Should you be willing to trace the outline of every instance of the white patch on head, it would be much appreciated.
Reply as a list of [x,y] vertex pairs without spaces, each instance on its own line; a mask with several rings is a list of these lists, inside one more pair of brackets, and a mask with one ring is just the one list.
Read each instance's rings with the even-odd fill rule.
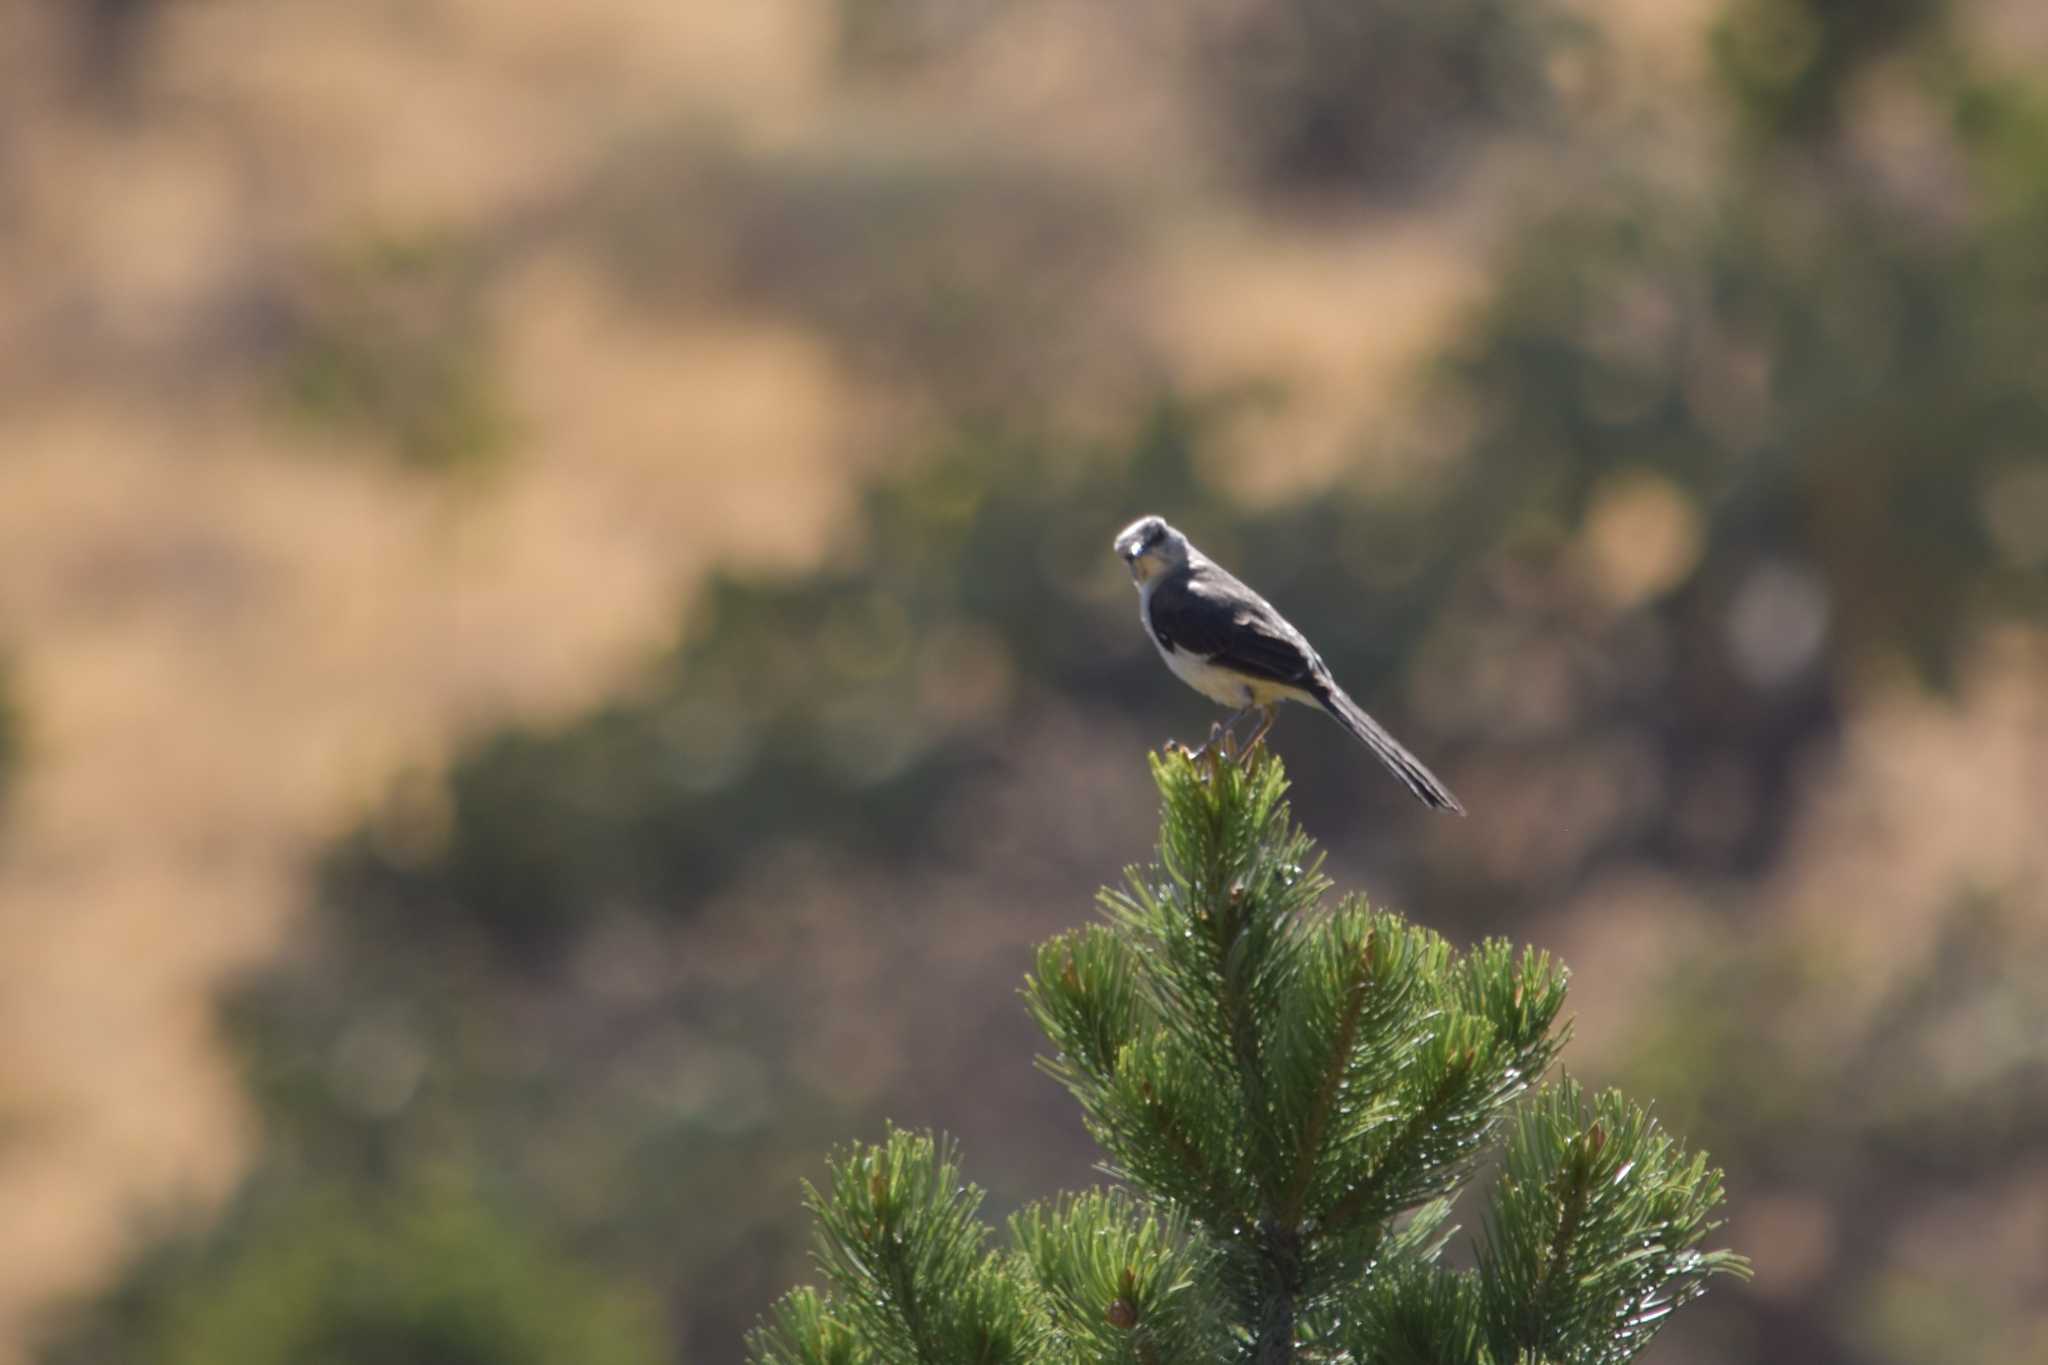
[[1168,529],[1164,519],[1149,515],[1135,520],[1118,533],[1113,543],[1113,548],[1118,555],[1128,560],[1162,542]]
[[1146,516],[1136,520],[1120,532],[1113,543],[1114,550],[1130,567],[1134,581],[1143,590],[1163,571],[1187,562],[1191,548],[1183,535],[1158,516]]

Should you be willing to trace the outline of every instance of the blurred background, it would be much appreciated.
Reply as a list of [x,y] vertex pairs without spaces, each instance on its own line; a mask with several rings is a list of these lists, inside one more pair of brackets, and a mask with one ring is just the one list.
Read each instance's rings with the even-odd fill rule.
[[1756,1259],[1754,1284],[1717,1291],[1653,1349],[1656,1363],[2048,1360],[2048,13],[2032,0],[764,0],[741,5],[513,0],[0,0],[0,1364],[736,1362],[740,1332],[805,1267],[798,1181],[884,1119],[955,1132],[995,1211],[1096,1177],[1076,1111],[1029,1062],[1039,1042],[1014,992],[1033,942],[1091,916],[1091,891],[1148,852],[1156,813],[1141,754],[1215,714],[1159,667],[1108,539],[1138,512],[1165,512],[1307,628],[1351,690],[1447,778],[1473,815],[1433,819],[1320,717],[1287,714],[1275,736],[1335,877],[1462,940],[1498,933],[1556,950],[1575,968],[1573,1073],[1628,1088],[1729,1172],[1729,1243]]

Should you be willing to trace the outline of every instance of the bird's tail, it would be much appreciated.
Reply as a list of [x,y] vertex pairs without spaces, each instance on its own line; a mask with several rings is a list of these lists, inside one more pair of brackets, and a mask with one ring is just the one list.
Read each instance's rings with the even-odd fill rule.
[[1418,759],[1411,754],[1376,721],[1359,707],[1332,681],[1325,681],[1319,691],[1323,708],[1372,751],[1425,805],[1463,815],[1465,809],[1446,786]]

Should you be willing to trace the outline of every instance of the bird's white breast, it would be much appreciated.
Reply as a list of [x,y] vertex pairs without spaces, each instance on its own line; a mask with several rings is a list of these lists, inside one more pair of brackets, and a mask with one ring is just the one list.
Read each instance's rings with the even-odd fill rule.
[[1250,704],[1256,699],[1252,688],[1245,677],[1220,667],[1201,657],[1181,650],[1160,646],[1160,652],[1170,670],[1183,681],[1215,702],[1234,708]]

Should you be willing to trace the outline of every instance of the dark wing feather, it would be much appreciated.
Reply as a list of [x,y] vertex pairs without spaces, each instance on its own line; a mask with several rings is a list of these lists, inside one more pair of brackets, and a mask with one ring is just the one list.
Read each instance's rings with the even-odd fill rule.
[[1325,709],[1366,746],[1426,805],[1462,815],[1465,809],[1443,782],[1335,684],[1327,681],[1321,695]]
[[1463,814],[1462,804],[1436,776],[1341,690],[1305,638],[1258,595],[1214,564],[1198,561],[1184,574],[1160,583],[1150,599],[1150,624],[1162,644],[1195,654],[1247,676],[1298,686],[1321,702],[1322,708],[1361,741],[1428,806]]
[[1189,572],[1159,584],[1150,600],[1150,625],[1163,644],[1194,654],[1247,676],[1317,690],[1314,686],[1323,671],[1320,661],[1304,638],[1263,599],[1229,574],[1207,563],[1190,566]]

